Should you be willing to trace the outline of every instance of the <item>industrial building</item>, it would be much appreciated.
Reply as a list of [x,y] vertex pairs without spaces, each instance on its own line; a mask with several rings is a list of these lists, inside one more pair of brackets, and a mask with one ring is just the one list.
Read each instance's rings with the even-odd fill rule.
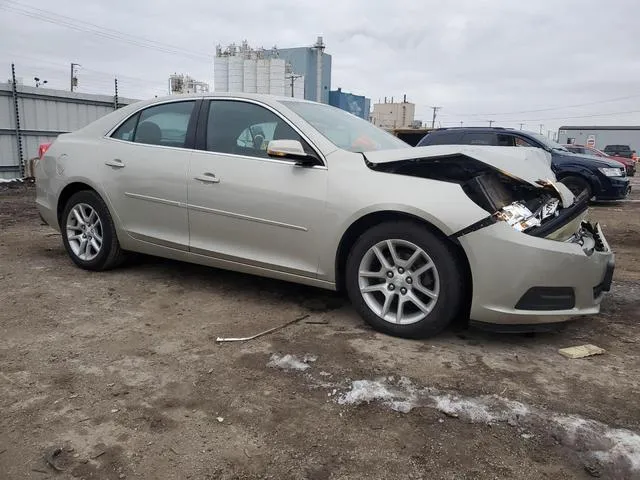
[[223,50],[221,46],[216,47],[216,56],[214,60],[214,92],[237,92],[269,94],[299,98],[304,98],[304,77],[294,75],[284,59],[279,58],[279,52],[275,47],[269,50],[250,48],[246,41],[239,46],[232,44]]
[[608,145],[629,145],[632,150],[640,151],[640,126],[561,126],[558,132],[558,142],[562,144],[568,144],[587,145],[602,150]]
[[338,88],[337,90],[329,92],[329,104],[333,106],[337,107],[363,119],[369,120],[371,100],[363,96],[351,94],[352,93],[343,92],[341,88]]
[[375,125],[385,129],[393,129],[415,127],[415,104],[406,101],[406,94],[402,102],[394,103],[392,97],[390,102],[387,102],[387,98],[384,99],[384,103],[378,103],[374,104],[371,116],[371,122]]
[[209,84],[202,81],[198,81],[187,75],[177,73],[169,76],[169,94],[192,94],[205,93],[209,92]]
[[323,37],[317,37],[317,41],[314,45],[307,47],[302,47],[278,49],[279,58],[284,59],[292,68],[294,74],[304,76],[304,99],[325,103],[329,103],[329,94],[331,87],[331,77],[332,59],[331,55],[324,53],[325,45],[323,41]]
[[321,36],[313,46],[281,49],[274,47],[270,49],[252,49],[245,40],[240,46],[232,44],[225,48],[217,46],[214,61],[214,91],[221,92],[263,93],[300,98],[328,103],[331,78],[331,56],[324,53],[325,46]]

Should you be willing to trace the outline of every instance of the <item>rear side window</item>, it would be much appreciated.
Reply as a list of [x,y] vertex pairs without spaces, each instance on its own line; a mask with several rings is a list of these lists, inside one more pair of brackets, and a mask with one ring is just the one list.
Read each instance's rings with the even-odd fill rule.
[[433,132],[428,134],[419,142],[418,146],[443,145],[453,145],[460,144],[460,133],[453,131],[442,131],[438,132]]
[[463,143],[470,145],[496,145],[497,143],[495,134],[491,133],[477,132],[473,132],[469,133],[465,133],[463,136]]
[[196,101],[187,101],[164,104],[150,107],[134,115],[128,119],[113,133],[112,138],[144,144],[177,147],[184,147],[189,123],[194,106]]
[[133,141],[133,138],[139,117],[139,113],[137,113],[122,123],[118,129],[112,134],[112,138],[128,141]]

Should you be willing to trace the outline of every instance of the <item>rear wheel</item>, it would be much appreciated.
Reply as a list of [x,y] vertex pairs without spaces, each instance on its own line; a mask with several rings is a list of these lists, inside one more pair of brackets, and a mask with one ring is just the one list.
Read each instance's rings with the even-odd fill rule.
[[384,223],[372,228],[362,235],[351,250],[347,263],[346,274],[346,287],[351,301],[358,312],[373,328],[392,335],[409,338],[423,338],[437,334],[451,323],[460,309],[463,291],[461,270],[449,245],[419,224],[406,221]]
[[590,199],[593,195],[591,186],[587,180],[581,177],[577,176],[567,176],[560,180],[574,195],[576,197],[583,195]]
[[105,270],[113,268],[119,265],[124,257],[117,238],[114,224],[106,205],[99,195],[95,191],[88,190],[75,193],[68,201],[64,209],[61,220],[61,229],[64,245],[69,255],[76,265],[87,270]]

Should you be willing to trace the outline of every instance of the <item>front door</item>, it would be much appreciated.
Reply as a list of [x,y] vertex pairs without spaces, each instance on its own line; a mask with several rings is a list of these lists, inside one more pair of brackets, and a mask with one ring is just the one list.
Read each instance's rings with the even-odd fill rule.
[[187,133],[196,101],[181,101],[152,106],[133,115],[116,130],[110,139],[105,139],[105,148],[94,153],[100,157],[98,166],[104,189],[124,230],[136,239],[183,250],[188,250],[187,173],[192,150],[187,148]]
[[191,158],[188,179],[190,248],[193,253],[207,255],[226,260],[304,276],[316,276],[318,265],[318,249],[319,230],[325,214],[327,171],[326,166],[306,167],[296,166],[293,161],[275,160],[268,157],[266,151],[267,143],[273,139],[290,139],[302,141],[306,149],[312,149],[297,132],[277,114],[261,105],[246,101],[214,100],[202,110],[207,119],[206,135],[201,136],[204,150],[194,152]]

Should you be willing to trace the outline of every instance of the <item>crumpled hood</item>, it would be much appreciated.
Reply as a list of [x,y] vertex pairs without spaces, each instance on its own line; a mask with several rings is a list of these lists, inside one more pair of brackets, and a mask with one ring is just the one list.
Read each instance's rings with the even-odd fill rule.
[[556,183],[556,179],[551,167],[551,155],[544,150],[537,148],[462,145],[436,145],[431,146],[364,152],[365,159],[373,164],[381,164],[412,159],[440,157],[445,161],[447,156],[464,155],[491,166],[509,176],[519,179],[540,188],[539,180]]

